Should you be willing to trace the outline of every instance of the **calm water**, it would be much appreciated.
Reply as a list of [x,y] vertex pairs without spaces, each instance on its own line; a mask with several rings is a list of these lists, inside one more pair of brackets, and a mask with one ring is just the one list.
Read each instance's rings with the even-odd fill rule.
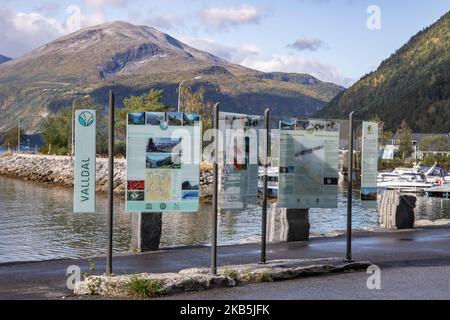
[[[102,195],[98,196],[97,204],[98,214],[72,214],[72,190],[64,188],[32,183],[0,176],[0,262],[39,260],[58,258],[73,258],[104,254],[106,246],[106,197]],[[196,214],[167,214],[163,216],[163,225],[162,246],[173,246],[207,244],[210,238],[210,205],[202,205],[201,212]],[[239,243],[259,240],[260,232],[260,210],[246,212],[222,214],[219,218],[219,244]],[[311,233],[316,235],[344,229],[346,224],[346,190],[340,190],[339,209],[322,210],[314,209],[310,211]],[[129,252],[130,234],[130,215],[123,211],[124,205],[123,200],[117,199],[114,226],[114,248],[116,252]],[[450,199],[419,198],[416,211],[417,219],[431,219],[450,218]],[[357,190],[354,194],[354,229],[370,229],[378,226],[378,216],[375,210],[363,210],[357,201],[358,195]]]

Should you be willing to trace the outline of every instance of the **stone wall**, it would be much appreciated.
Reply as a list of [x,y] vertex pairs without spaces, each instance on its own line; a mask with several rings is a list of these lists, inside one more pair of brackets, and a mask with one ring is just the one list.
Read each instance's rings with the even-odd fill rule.
[[[67,187],[73,187],[73,161],[67,156],[48,156],[26,155],[15,155],[0,157],[0,175],[14,177],[32,181],[61,185]],[[108,184],[108,159],[104,158],[97,158],[96,165],[97,169],[96,178],[96,188],[98,192],[107,192]],[[126,180],[125,176],[126,170],[126,159],[117,159],[115,162],[114,191],[117,193],[124,193],[126,186]],[[207,198],[212,195],[211,188],[209,187],[212,183],[212,175],[211,171],[205,171],[201,173],[200,181],[201,187],[201,195]]]

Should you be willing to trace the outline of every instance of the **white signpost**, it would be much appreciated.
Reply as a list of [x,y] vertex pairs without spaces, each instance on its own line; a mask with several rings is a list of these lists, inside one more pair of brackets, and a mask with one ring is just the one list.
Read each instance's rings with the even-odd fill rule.
[[172,112],[139,112],[128,114],[127,135],[127,177],[126,212],[197,212],[199,207],[199,181],[200,171],[199,167],[201,151],[201,123],[199,114]]
[[219,208],[225,210],[246,210],[252,208],[256,208],[258,203],[258,130],[262,123],[262,117],[234,113],[220,112],[219,117],[219,129],[222,133],[223,137],[223,160],[223,166],[219,173]]
[[378,155],[378,123],[374,122],[363,122],[362,141],[362,161],[361,184],[361,200],[363,208],[377,208],[377,177]]
[[75,110],[75,154],[74,177],[74,213],[95,213],[96,195],[96,114],[95,110]]
[[336,208],[338,196],[338,159],[339,137],[339,123],[335,121],[309,120],[288,120],[280,122],[279,161],[279,183],[277,207],[292,209],[327,208]]

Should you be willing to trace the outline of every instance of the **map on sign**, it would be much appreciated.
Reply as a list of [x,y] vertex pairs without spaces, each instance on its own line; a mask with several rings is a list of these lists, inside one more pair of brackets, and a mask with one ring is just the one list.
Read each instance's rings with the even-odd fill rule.
[[219,129],[222,133],[223,137],[223,148],[224,152],[220,161],[223,165],[219,173],[219,208],[229,210],[244,210],[256,207],[258,200],[258,130],[262,123],[262,117],[234,113],[220,112],[219,117]]
[[191,113],[165,112],[139,112],[128,114],[127,135],[127,184],[126,211],[131,212],[197,212],[199,201],[199,168],[201,148],[201,124],[199,115]]
[[335,121],[309,120],[284,120],[280,122],[279,141],[279,158],[278,201],[277,206],[281,208],[303,209],[314,208],[337,208],[338,161],[339,135],[339,124]]

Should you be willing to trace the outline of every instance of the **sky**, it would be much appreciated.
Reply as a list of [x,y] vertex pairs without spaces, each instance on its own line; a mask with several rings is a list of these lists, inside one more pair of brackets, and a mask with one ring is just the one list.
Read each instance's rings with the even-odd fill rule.
[[42,1],[18,0],[0,0],[0,54],[16,58],[43,44],[84,27],[117,20],[127,21],[134,24],[152,26],[196,48],[207,51],[229,61],[266,72],[273,71],[308,73],[322,80],[336,83],[347,87],[369,72],[376,69],[380,63],[408,41],[414,34],[433,23],[450,9],[450,0],[262,0],[187,0],[46,0]]

